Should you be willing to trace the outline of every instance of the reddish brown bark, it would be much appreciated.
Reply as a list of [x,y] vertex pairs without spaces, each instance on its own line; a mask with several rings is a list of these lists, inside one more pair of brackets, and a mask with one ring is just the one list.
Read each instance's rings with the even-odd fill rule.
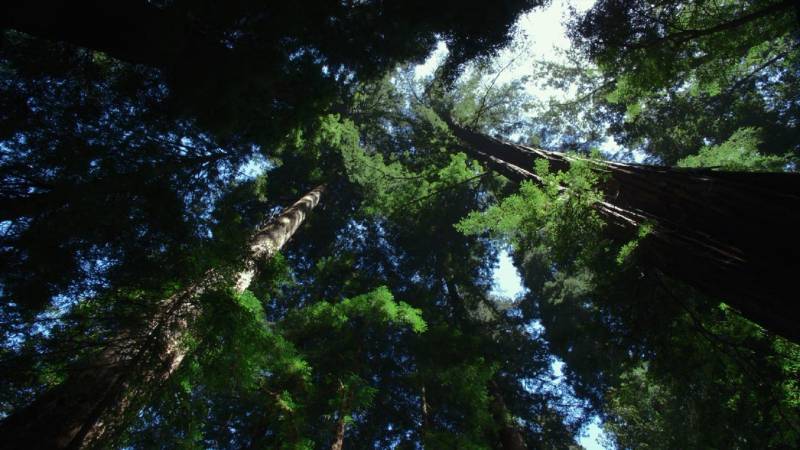
[[[142,331],[123,333],[91,363],[76,368],[65,382],[43,395],[27,407],[13,414],[0,423],[0,447],[7,450],[50,449],[78,449],[96,446],[113,436],[128,416],[136,412],[150,392],[162,385],[177,369],[187,354],[183,339],[190,330],[191,323],[201,312],[197,299],[202,293],[227,281],[213,268],[196,282],[163,301]],[[255,273],[255,261],[272,257],[288,241],[310,212],[318,203],[324,187],[320,185],[274,219],[258,227],[252,235],[243,270],[236,275],[235,288],[240,293],[247,288]]]
[[[736,308],[746,317],[772,332],[800,343],[800,319],[795,278],[800,271],[800,240],[796,237],[800,226],[800,173],[778,173],[725,172],[707,169],[688,169],[590,161],[598,171],[606,175],[601,187],[606,200],[594,206],[610,225],[609,230],[619,240],[630,239],[643,223],[654,224],[653,233],[639,245],[640,262],[660,271]],[[553,170],[566,170],[577,158],[505,142],[471,131],[446,119],[453,133],[466,144],[464,151],[512,180],[539,180],[532,171],[536,160],[546,159]]]

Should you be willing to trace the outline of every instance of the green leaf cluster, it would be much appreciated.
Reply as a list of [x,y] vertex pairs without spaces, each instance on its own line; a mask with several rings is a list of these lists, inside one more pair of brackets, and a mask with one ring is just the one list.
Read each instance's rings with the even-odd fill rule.
[[476,234],[488,231],[495,236],[505,239],[518,249],[535,248],[548,252],[556,263],[562,265],[580,264],[591,259],[607,245],[600,235],[605,224],[592,207],[603,198],[595,186],[599,177],[587,162],[575,162],[567,172],[551,172],[546,161],[540,160],[535,171],[541,182],[540,186],[529,180],[520,183],[519,192],[506,197],[496,205],[492,205],[485,211],[472,213],[457,224],[457,229],[468,234]]
[[678,167],[706,167],[720,170],[739,171],[774,172],[783,172],[791,169],[796,170],[796,160],[790,152],[783,156],[777,155],[766,155],[759,153],[758,148],[762,141],[760,137],[763,131],[753,128],[742,128],[733,133],[728,140],[718,145],[711,145],[702,147],[697,154],[688,156],[677,162]]

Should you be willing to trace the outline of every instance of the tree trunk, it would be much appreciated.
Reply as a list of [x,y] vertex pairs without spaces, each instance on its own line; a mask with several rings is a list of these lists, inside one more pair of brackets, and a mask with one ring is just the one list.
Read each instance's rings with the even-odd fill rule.
[[[201,279],[161,302],[154,317],[149,320],[144,333],[125,332],[94,361],[73,371],[65,382],[40,397],[27,407],[11,415],[0,424],[0,447],[10,450],[45,449],[77,449],[94,447],[113,436],[127,417],[139,407],[153,389],[163,384],[177,369],[187,354],[183,339],[188,336],[191,324],[202,312],[196,300],[203,293],[226,282],[222,274],[211,268]],[[242,292],[248,287],[256,272],[256,261],[270,258],[285,245],[320,199],[325,186],[318,186],[274,219],[259,226],[251,237],[243,270],[236,274],[235,291]]]
[[334,440],[331,446],[331,450],[343,450],[344,440],[346,428],[346,417],[349,411],[350,405],[353,395],[353,391],[347,392],[347,389],[340,380],[340,394],[343,396],[339,410],[339,416],[336,427]]
[[[796,342],[800,342],[800,331],[795,278],[800,271],[800,240],[796,237],[800,226],[800,173],[778,173],[725,172],[708,169],[688,169],[593,161],[588,161],[597,171],[607,175],[599,187],[605,193],[605,200],[594,206],[610,225],[609,232],[619,241],[632,238],[642,224],[651,224],[654,231],[640,243],[638,254],[643,263],[658,270],[738,309],[744,316],[768,330]],[[553,170],[565,170],[578,158],[504,142],[461,127],[444,117],[452,132],[466,144],[465,152],[511,179],[540,181],[532,170],[537,159],[546,159]]]
[[344,441],[345,432],[346,428],[345,416],[346,415],[342,414],[337,423],[335,436],[333,444],[331,446],[331,450],[342,450]]
[[489,386],[489,390],[491,397],[491,409],[492,415],[499,432],[500,442],[500,448],[503,450],[526,450],[527,448],[522,434],[510,414],[502,397],[502,393],[496,381],[490,379]]
[[421,431],[420,435],[424,442],[424,440],[427,434],[431,427],[430,410],[430,406],[427,399],[427,394],[425,385],[423,384],[421,388]]

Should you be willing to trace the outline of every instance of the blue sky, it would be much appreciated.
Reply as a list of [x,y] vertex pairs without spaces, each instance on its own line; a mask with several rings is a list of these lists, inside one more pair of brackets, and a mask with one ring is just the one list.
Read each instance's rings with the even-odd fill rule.
[[[524,288],[521,278],[507,250],[500,250],[499,257],[499,264],[495,268],[493,273],[494,285],[493,294],[503,297],[514,299],[523,294]],[[605,447],[601,442],[604,436],[599,419],[595,417],[586,428],[585,427],[578,439],[579,444],[588,450],[599,450],[610,449],[614,447]],[[556,377],[560,376],[563,369],[564,363],[554,358],[551,369]]]
[[[569,87],[563,90],[543,85],[545,81],[533,76],[536,69],[535,62],[540,61],[566,62],[566,58],[560,53],[570,48],[570,41],[566,33],[565,21],[569,17],[571,9],[581,12],[586,11],[594,4],[595,0],[553,0],[547,7],[535,9],[529,13],[521,16],[515,25],[514,37],[508,49],[500,51],[494,59],[495,67],[506,67],[499,75],[496,82],[501,84],[529,76],[529,81],[524,85],[526,94],[545,104],[552,98],[562,101],[570,100],[576,96],[576,90]],[[421,78],[432,74],[447,54],[447,46],[441,41],[436,49],[425,62],[415,68],[415,76]],[[607,154],[614,154],[623,149],[609,136],[600,146],[600,150]],[[635,151],[633,155],[637,162],[641,162],[645,155]]]
[[507,250],[501,250],[499,257],[499,265],[494,270],[493,275],[495,284],[491,294],[514,299],[523,292],[523,288],[522,281],[518,272],[512,261],[510,256]]

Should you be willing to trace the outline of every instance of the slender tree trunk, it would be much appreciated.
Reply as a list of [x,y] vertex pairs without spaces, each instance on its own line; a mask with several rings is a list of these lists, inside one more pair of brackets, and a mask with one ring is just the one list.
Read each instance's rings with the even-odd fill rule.
[[424,449],[428,447],[428,440],[433,429],[431,406],[428,400],[427,389],[425,384],[423,384],[420,391],[421,415],[419,434],[419,441]]
[[331,450],[343,450],[345,432],[346,428],[345,416],[342,411],[341,417],[338,419],[335,436],[333,444],[331,446]]
[[502,393],[496,381],[492,379],[489,383],[489,390],[491,397],[491,412],[499,432],[501,450],[526,450],[527,448],[522,434],[510,414],[502,397]]
[[[620,241],[632,238],[642,224],[651,224],[654,230],[639,246],[640,261],[660,271],[736,308],[746,317],[772,332],[800,343],[800,319],[796,281],[800,268],[800,240],[797,235],[800,225],[800,173],[761,173],[716,171],[709,169],[687,169],[606,162],[589,161],[597,171],[607,175],[600,186],[606,200],[594,206],[609,224],[609,232]],[[549,161],[552,170],[565,170],[578,158],[504,142],[466,129],[444,118],[455,135],[466,144],[465,151],[511,179],[540,181],[533,171],[535,160],[542,159]]]
[[[155,315],[149,320],[144,333],[123,332],[118,341],[123,344],[110,346],[94,361],[73,371],[65,382],[40,397],[29,406],[11,415],[0,424],[0,447],[7,450],[52,449],[79,449],[97,446],[115,433],[130,414],[134,413],[152,390],[163,384],[177,369],[187,354],[184,338],[188,336],[191,324],[202,312],[197,302],[199,295],[227,281],[221,273],[212,268],[199,280],[161,302]],[[251,237],[243,270],[236,274],[235,291],[241,292],[247,289],[256,272],[256,261],[270,258],[284,246],[319,201],[325,187],[318,186],[273,220],[260,225]]]
[[340,394],[343,396],[339,410],[339,416],[336,427],[334,440],[331,446],[331,450],[343,450],[346,427],[346,417],[349,412],[350,404],[352,400],[353,393],[351,390],[348,394],[347,389],[340,380]]
[[420,434],[423,440],[427,434],[430,428],[430,406],[427,399],[427,394],[425,384],[421,388],[421,432]]

